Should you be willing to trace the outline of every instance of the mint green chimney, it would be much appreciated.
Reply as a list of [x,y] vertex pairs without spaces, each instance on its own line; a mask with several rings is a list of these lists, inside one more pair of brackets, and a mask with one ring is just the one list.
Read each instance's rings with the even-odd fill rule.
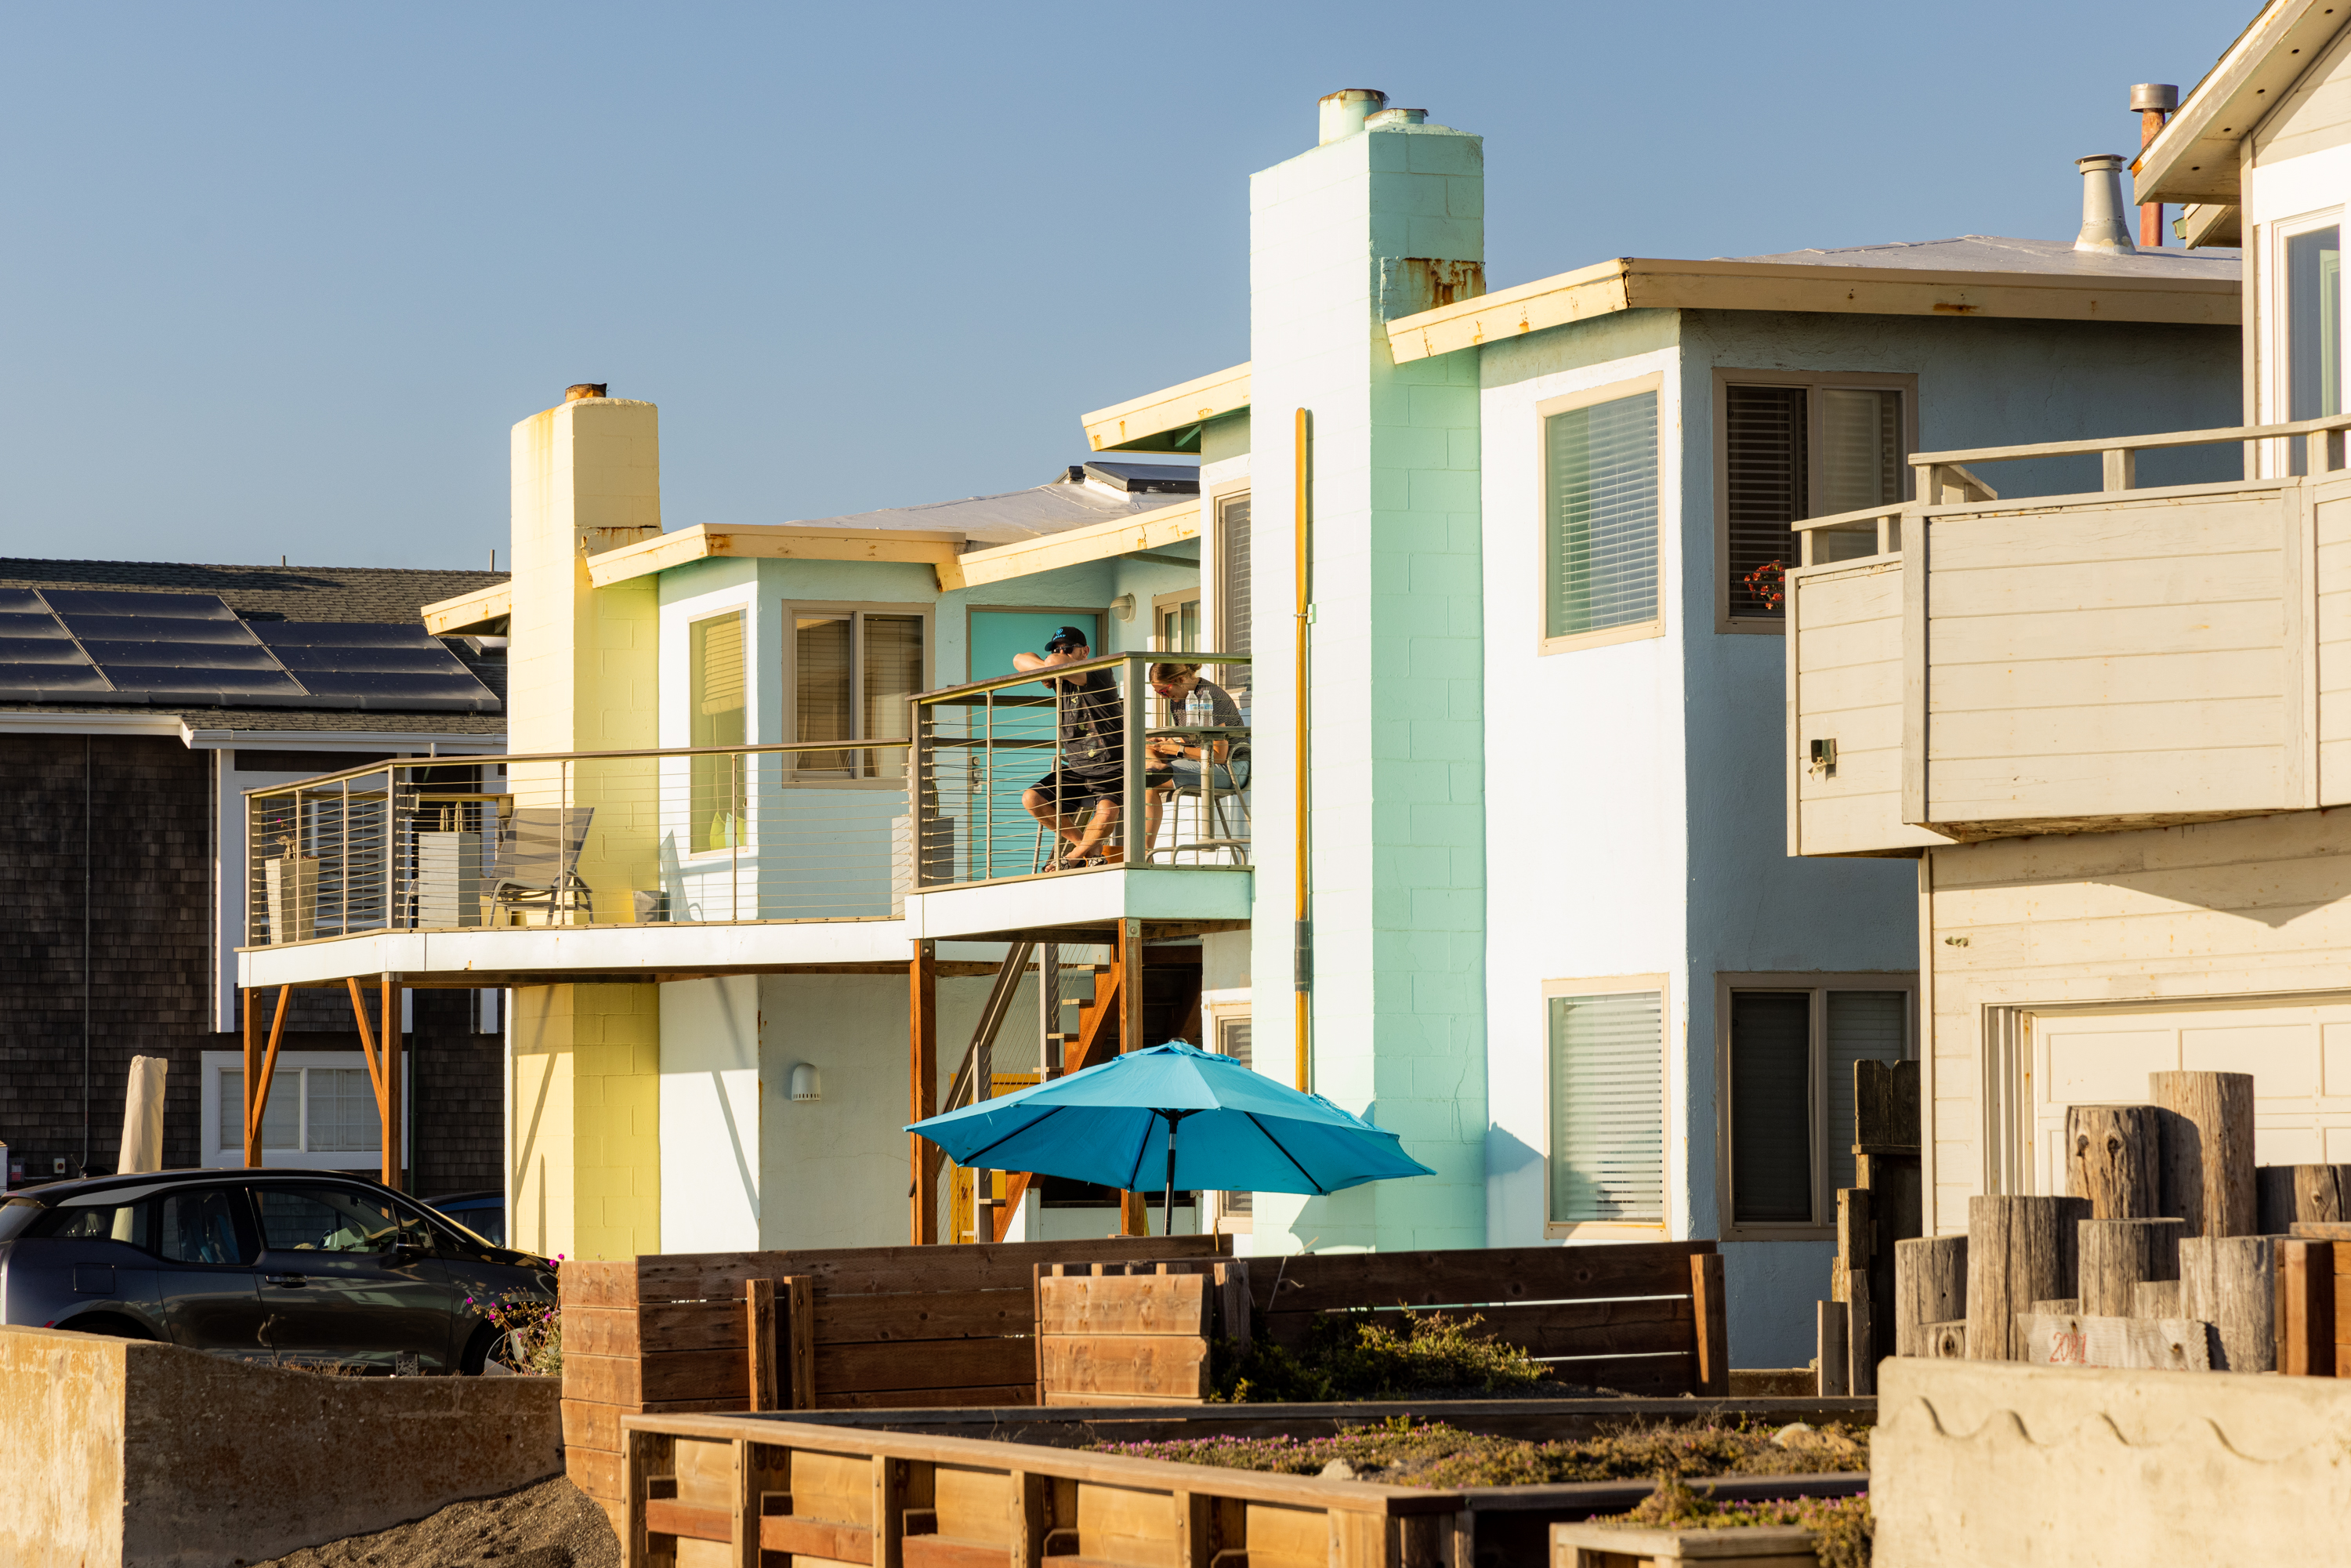
[[1312,541],[1311,657],[1311,1087],[1343,1106],[1370,1113],[1438,1175],[1311,1199],[1259,1196],[1251,1249],[1476,1247],[1485,1245],[1484,852],[1478,356],[1447,355],[1396,367],[1387,349],[1384,321],[1484,292],[1482,141],[1361,89],[1322,99],[1320,146],[1251,178],[1251,309],[1255,725],[1254,1055],[1261,1070],[1287,1077],[1293,1054],[1295,516],[1294,411],[1310,411]]

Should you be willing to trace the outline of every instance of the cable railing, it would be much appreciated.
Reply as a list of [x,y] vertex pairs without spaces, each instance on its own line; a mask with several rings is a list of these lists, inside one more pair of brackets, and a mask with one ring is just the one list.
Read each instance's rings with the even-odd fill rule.
[[1247,866],[1249,862],[1249,661],[1246,655],[1192,652],[1178,655],[1118,654],[925,693],[914,698],[914,762],[920,851],[913,879],[918,889],[1099,869]]
[[529,926],[882,919],[900,914],[912,883],[915,831],[905,782],[908,740],[863,738],[820,743],[393,760],[247,793],[247,945],[303,942],[379,932]]

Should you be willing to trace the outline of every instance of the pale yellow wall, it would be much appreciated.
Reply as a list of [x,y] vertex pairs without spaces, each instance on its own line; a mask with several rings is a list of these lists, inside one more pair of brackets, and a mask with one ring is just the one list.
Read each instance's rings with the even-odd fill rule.
[[[507,706],[512,749],[517,753],[605,750],[658,746],[657,579],[648,578],[600,590],[590,585],[586,557],[660,529],[658,416],[652,402],[588,398],[547,410],[515,425],[511,440],[513,599]],[[659,1250],[659,988],[649,985],[528,987],[515,991],[509,1181],[517,1246],[578,1258],[618,1258]],[[593,805],[597,814],[580,865],[600,921],[630,919],[631,891],[657,887],[657,812],[651,764],[629,762],[517,768],[512,782],[518,803]]]
[[1930,993],[1923,1007],[1932,1027],[1927,1080],[1934,1226],[1944,1234],[1965,1230],[1967,1197],[1993,1189],[2027,1190],[2031,1165],[2020,1113],[2034,1057],[2029,1015],[2032,1008],[2340,996],[2351,991],[2351,810],[2298,812],[2201,825],[2002,840],[1928,851],[1922,887],[1921,941]]

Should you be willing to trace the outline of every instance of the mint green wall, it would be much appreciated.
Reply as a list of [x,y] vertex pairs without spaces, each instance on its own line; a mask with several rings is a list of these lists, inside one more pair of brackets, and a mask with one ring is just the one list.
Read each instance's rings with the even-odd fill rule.
[[[1394,366],[1378,322],[1426,306],[1414,264],[1482,261],[1482,147],[1479,138],[1432,124],[1359,131],[1254,176],[1251,190],[1254,645],[1265,693],[1288,692],[1293,672],[1292,410],[1314,415],[1314,618],[1311,663],[1312,881],[1314,892],[1313,1087],[1347,1108],[1370,1111],[1438,1174],[1308,1200],[1260,1195],[1253,1249],[1472,1247],[1483,1244],[1483,731],[1477,364],[1468,354]],[[1261,1068],[1281,1075],[1291,1058],[1292,719],[1288,702],[1261,701],[1256,708],[1255,1055]]]

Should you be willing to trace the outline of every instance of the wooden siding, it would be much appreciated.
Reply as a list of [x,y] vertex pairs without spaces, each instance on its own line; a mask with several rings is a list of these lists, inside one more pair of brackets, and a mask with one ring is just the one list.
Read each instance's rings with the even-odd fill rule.
[[2270,1009],[2351,995],[2351,814],[2336,810],[2117,832],[2005,839],[1929,851],[1920,931],[1923,959],[1932,967],[1928,1033],[1934,1229],[1962,1232],[1970,1194],[2029,1189],[2033,1010],[2089,1006],[2145,1010],[2233,1002]]
[[2351,497],[2333,498],[2323,491],[2313,509],[2315,555],[2314,591],[2316,630],[2316,737],[2319,805],[2351,803]]
[[[1903,854],[1949,839],[1902,821],[1903,692],[1903,564],[1898,557],[1807,570],[1790,576],[1789,637],[1790,853],[1802,855]],[[1832,739],[1837,747],[1834,773],[1818,772],[1809,765],[1811,741]]]
[[2255,164],[2265,165],[2351,143],[2351,29],[2337,32],[2334,39],[2253,131]]
[[2299,494],[2269,487],[2245,492],[2053,508],[1980,508],[1928,519],[1927,820],[1962,827],[2052,820],[2179,816],[2281,809],[2289,805],[2288,550]]

